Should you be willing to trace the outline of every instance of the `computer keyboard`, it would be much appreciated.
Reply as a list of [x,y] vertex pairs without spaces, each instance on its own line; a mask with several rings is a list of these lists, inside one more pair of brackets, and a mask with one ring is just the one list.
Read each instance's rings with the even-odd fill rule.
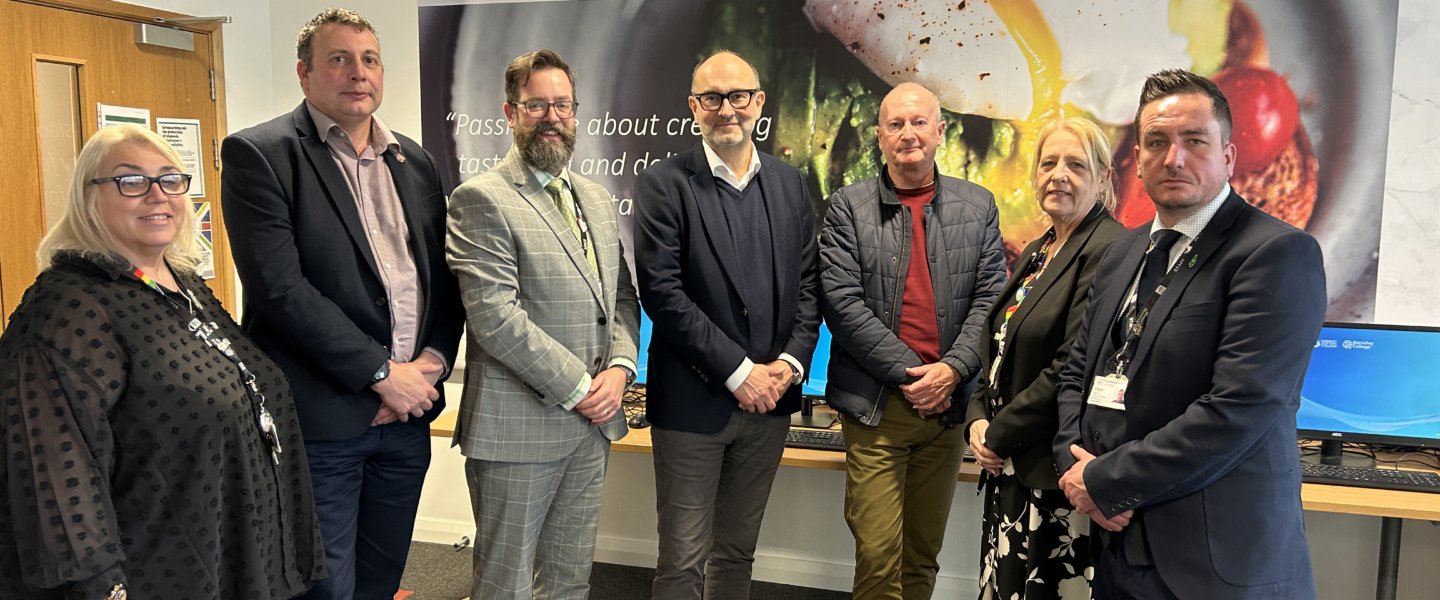
[[1302,463],[1302,480],[1308,483],[1327,484],[1386,489],[1440,493],[1440,475],[1430,472],[1425,472],[1307,463]]
[[787,447],[839,451],[845,451],[843,432],[839,430],[828,430],[801,428],[792,428],[787,432],[785,444]]

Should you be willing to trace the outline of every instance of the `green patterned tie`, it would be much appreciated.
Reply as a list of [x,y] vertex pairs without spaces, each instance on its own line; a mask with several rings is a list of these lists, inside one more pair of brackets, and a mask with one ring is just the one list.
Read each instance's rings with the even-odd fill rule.
[[585,251],[586,258],[594,272],[599,272],[592,243],[586,244],[583,235],[575,209],[575,204],[571,198],[569,190],[562,179],[554,177],[545,187],[569,226],[576,239],[581,241]]

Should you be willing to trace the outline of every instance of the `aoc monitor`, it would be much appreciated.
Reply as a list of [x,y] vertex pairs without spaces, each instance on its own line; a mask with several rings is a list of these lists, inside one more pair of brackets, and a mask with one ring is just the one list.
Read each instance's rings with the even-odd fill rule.
[[1299,438],[1327,441],[1323,454],[1337,457],[1342,441],[1431,448],[1440,447],[1440,328],[1373,324],[1326,323],[1314,346],[1302,390],[1302,398],[1297,417]]

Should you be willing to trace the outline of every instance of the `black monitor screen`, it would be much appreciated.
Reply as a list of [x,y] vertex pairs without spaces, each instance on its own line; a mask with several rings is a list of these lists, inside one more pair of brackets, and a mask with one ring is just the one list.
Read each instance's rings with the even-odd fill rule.
[[1316,342],[1302,391],[1302,401],[1296,420],[1302,438],[1384,443],[1411,446],[1440,447],[1440,328],[1367,324],[1326,323]]

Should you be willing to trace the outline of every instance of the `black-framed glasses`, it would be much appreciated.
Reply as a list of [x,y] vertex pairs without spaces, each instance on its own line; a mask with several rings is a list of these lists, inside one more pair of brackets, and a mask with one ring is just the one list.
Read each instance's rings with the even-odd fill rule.
[[541,100],[530,100],[521,102],[511,102],[512,105],[522,109],[527,115],[533,118],[540,118],[545,116],[553,106],[557,116],[563,118],[573,117],[579,102],[565,100],[554,102],[549,102]]
[[702,109],[709,111],[718,111],[721,107],[721,101],[728,101],[733,109],[742,109],[748,106],[756,94],[762,90],[758,89],[735,90],[725,93],[711,92],[692,94],[691,96],[697,99]]
[[163,193],[170,195],[181,195],[187,193],[190,187],[192,176],[184,173],[167,173],[157,176],[150,176],[139,174],[132,174],[92,179],[91,183],[96,185],[108,182],[114,182],[120,194],[126,197],[142,197],[149,193],[152,185],[158,185]]

